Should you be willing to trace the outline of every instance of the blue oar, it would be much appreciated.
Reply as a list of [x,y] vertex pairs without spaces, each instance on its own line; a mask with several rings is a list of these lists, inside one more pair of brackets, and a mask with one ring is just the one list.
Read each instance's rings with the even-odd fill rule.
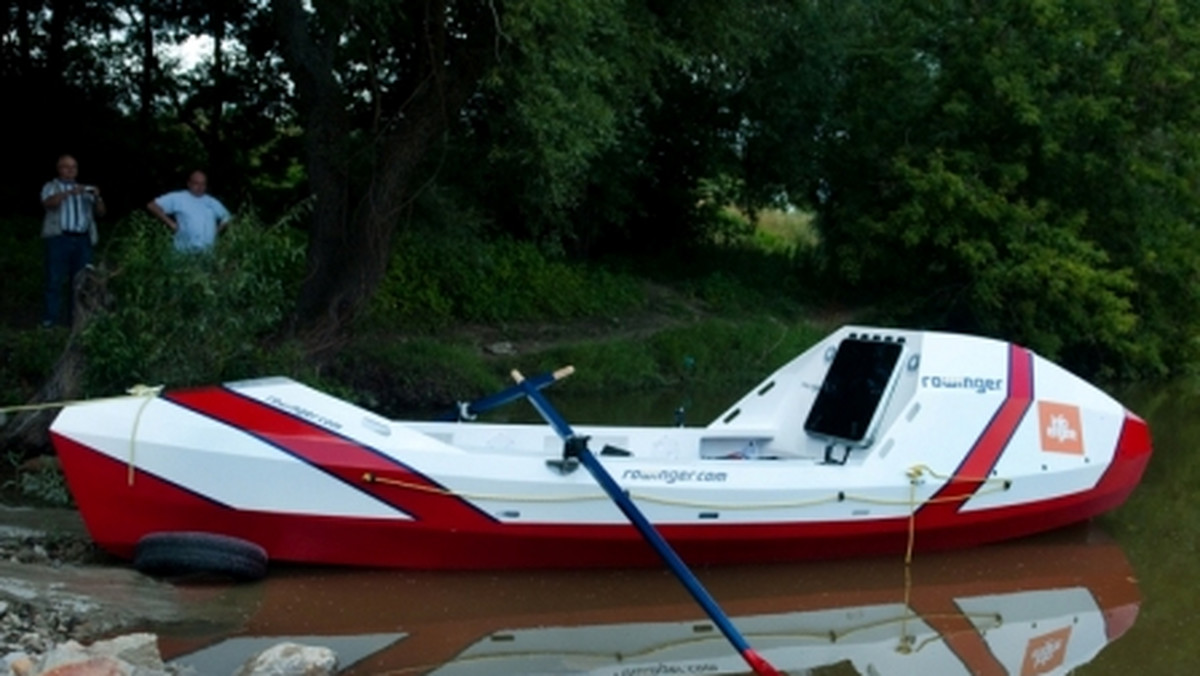
[[686,565],[640,511],[587,447],[587,437],[577,437],[569,425],[531,382],[514,369],[512,376],[532,404],[568,446],[569,452],[577,457],[645,539],[657,552],[756,674],[760,676],[781,676],[779,672],[756,652],[747,642]]
[[[450,421],[472,420],[478,415],[504,405],[525,396],[525,391],[521,385],[514,385],[506,389],[471,402],[458,402],[456,410],[439,415],[435,420]],[[546,372],[529,378],[528,382],[535,388],[539,390],[574,373],[574,367],[569,365],[551,372]]]

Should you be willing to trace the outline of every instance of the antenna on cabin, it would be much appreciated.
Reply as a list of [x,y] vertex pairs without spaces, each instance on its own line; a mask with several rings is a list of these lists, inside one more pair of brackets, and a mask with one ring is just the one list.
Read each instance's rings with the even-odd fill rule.
[[682,373],[683,389],[683,400],[674,412],[674,423],[677,427],[681,427],[685,426],[686,410],[692,402],[691,389],[692,378],[694,371],[696,359],[688,354],[682,361],[683,369]]

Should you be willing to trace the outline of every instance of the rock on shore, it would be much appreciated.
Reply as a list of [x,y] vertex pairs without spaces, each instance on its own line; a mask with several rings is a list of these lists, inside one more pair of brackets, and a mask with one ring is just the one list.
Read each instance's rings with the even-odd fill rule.
[[[137,630],[194,617],[194,592],[146,577],[125,565],[105,565],[116,563],[94,548],[77,513],[71,510],[0,507],[0,676],[159,676],[193,674],[192,670],[164,663],[154,634]],[[286,643],[271,647],[251,658],[238,671],[236,676],[320,676],[336,673],[337,656],[329,649]]]
[[[88,646],[69,640],[56,646],[44,655],[34,657],[20,652],[7,654],[0,662],[0,672],[10,676],[193,676],[192,670],[164,663],[158,650],[156,635],[149,633],[134,633],[96,642]],[[337,668],[337,657],[330,649],[285,642],[269,648],[250,658],[233,676],[331,676]]]

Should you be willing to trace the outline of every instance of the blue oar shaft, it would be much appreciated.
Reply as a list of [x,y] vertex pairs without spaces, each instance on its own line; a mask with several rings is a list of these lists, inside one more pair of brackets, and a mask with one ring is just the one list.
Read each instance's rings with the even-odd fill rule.
[[[779,672],[754,651],[700,582],[611,476],[584,443],[575,448],[580,460],[618,507],[665,562],[693,597],[705,611],[756,674],[760,676],[778,676]],[[514,371],[513,376],[530,401],[561,438],[566,442],[577,438],[570,426],[537,389],[518,372]]]

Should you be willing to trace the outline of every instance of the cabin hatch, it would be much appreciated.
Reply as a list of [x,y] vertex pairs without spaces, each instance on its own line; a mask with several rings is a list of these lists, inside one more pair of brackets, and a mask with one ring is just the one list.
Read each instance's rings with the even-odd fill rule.
[[889,337],[885,338],[852,335],[840,342],[813,404],[808,413],[804,427],[808,434],[835,444],[861,448],[869,446],[884,407],[883,403],[896,381],[903,343]]

